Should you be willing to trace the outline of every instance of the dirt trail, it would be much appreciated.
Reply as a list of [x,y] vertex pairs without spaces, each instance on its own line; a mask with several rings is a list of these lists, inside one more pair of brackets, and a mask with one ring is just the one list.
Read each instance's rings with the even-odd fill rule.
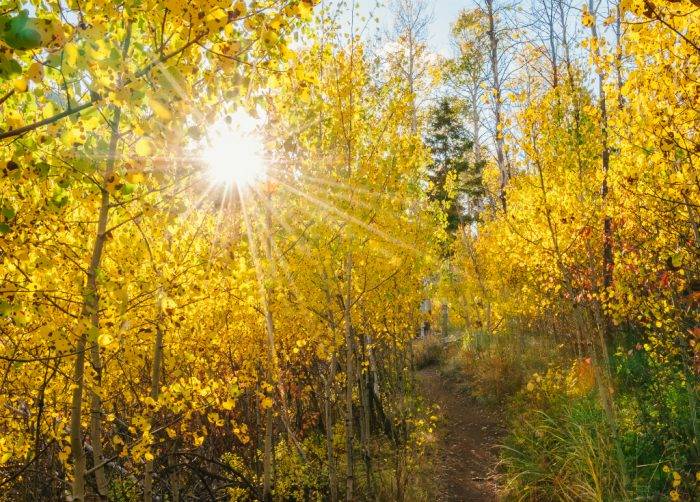
[[431,367],[421,370],[418,374],[418,380],[426,399],[440,406],[442,419],[438,432],[438,451],[437,459],[439,463],[436,467],[439,485],[441,502],[489,502],[498,500],[495,470],[497,461],[497,445],[501,441],[504,432],[502,415],[497,409],[479,403],[471,397],[460,382],[443,377],[437,368]]

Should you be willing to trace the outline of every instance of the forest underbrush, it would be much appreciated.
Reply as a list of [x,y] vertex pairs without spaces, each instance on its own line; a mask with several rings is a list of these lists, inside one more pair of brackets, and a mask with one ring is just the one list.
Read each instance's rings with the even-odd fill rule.
[[556,358],[550,350],[542,352],[532,338],[524,347],[493,346],[475,350],[468,344],[448,355],[441,371],[453,378],[461,379],[466,391],[479,399],[501,403],[508,412],[508,431],[500,450],[500,473],[506,500],[544,501],[577,500],[613,501],[624,500],[697,500],[700,494],[696,396],[689,387],[681,363],[656,365],[643,346],[619,344],[611,354],[609,363],[612,372],[616,430],[612,429],[601,405],[594,369],[590,358],[579,358],[560,349]]

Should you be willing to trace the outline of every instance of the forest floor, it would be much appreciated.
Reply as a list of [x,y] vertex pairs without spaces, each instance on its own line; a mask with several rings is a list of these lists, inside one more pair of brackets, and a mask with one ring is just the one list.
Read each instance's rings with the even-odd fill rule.
[[487,502],[498,501],[498,482],[496,469],[498,460],[498,447],[505,433],[503,413],[497,406],[481,403],[470,395],[467,384],[458,378],[444,376],[438,367],[431,366],[418,372],[418,382],[426,399],[440,407],[441,421],[438,425],[437,452],[435,469],[441,502]]

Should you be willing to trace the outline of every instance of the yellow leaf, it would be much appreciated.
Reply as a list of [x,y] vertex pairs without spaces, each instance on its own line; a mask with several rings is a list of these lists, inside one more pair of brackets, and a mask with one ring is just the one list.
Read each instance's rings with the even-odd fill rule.
[[163,103],[157,99],[153,98],[149,98],[149,104],[155,115],[161,120],[168,121],[172,119],[172,113],[168,107]]
[[41,81],[43,77],[43,65],[37,62],[33,62],[30,66],[26,74],[27,78],[35,82]]
[[19,128],[24,124],[24,120],[21,114],[16,110],[10,110],[5,113],[5,120],[11,128]]
[[64,50],[64,55],[65,61],[69,66],[74,67],[76,66],[79,53],[76,44],[70,43],[65,45]]
[[54,115],[56,112],[54,104],[51,102],[47,102],[43,107],[42,112],[42,116],[45,120],[46,119]]
[[98,344],[102,347],[106,347],[113,343],[114,339],[107,333],[103,333],[98,336],[97,340]]
[[135,145],[135,149],[136,153],[140,156],[145,157],[152,155],[154,149],[153,144],[150,139],[146,138],[141,138],[143,139],[138,140]]
[[78,144],[82,144],[82,139],[78,130],[74,129],[69,129],[62,135],[61,139],[62,143],[67,147],[72,147]]
[[128,182],[131,183],[143,183],[145,180],[145,176],[143,173],[139,172],[128,172],[125,177]]
[[66,463],[70,454],[71,450],[70,446],[66,446],[58,453],[58,457],[61,462]]
[[28,81],[25,77],[22,77],[15,79],[13,83],[14,89],[15,91],[19,93],[26,92],[28,88]]
[[238,0],[233,7],[232,14],[234,18],[239,18],[245,15],[247,11],[247,8],[245,2],[241,0]]

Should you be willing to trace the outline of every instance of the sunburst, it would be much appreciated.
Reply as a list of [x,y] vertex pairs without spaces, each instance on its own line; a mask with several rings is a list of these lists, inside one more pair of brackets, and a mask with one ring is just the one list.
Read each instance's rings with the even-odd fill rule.
[[207,167],[207,175],[212,183],[230,187],[235,185],[240,190],[244,190],[256,183],[264,180],[267,175],[267,164],[265,158],[264,144],[259,133],[260,122],[248,114],[241,111],[216,124],[210,129],[207,140],[207,144],[202,155],[202,159]]

